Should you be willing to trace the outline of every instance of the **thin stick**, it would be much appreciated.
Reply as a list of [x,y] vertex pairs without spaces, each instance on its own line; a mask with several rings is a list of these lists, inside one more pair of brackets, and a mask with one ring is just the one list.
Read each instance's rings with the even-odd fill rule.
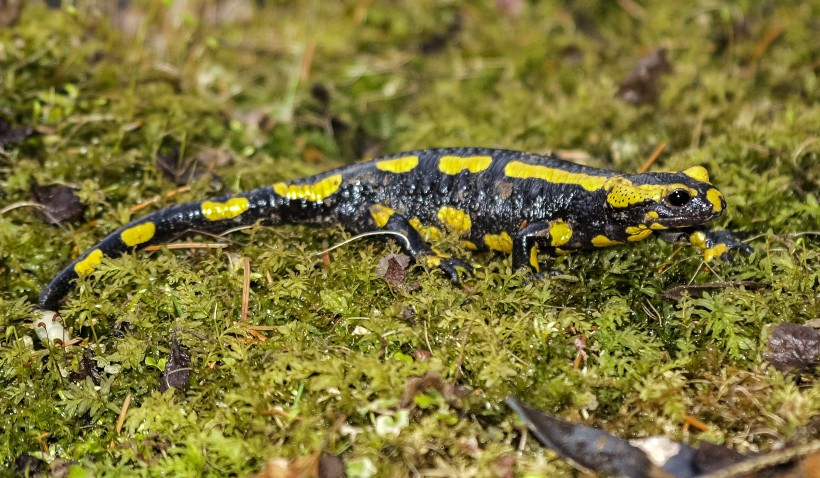
[[371,236],[386,235],[392,235],[397,236],[403,240],[405,244],[408,249],[410,248],[410,242],[406,235],[393,231],[374,231],[372,232],[366,232],[350,238],[326,249],[314,254],[316,256],[322,255],[345,245],[351,242],[367,237]]
[[143,209],[152,204],[156,203],[162,199],[166,199],[171,198],[180,193],[190,191],[192,187],[186,185],[170,191],[164,193],[160,195],[157,195],[139,204],[134,205],[130,208],[130,212],[137,212]]
[[248,312],[250,289],[250,274],[251,270],[250,265],[250,261],[249,257],[244,257],[243,272],[242,306],[241,311],[241,321],[246,323],[248,316]]
[[218,243],[171,243],[167,244],[146,246],[143,250],[150,251],[156,251],[164,247],[168,249],[216,249],[228,247],[230,244]]
[[643,173],[649,170],[652,165],[657,159],[666,147],[667,145],[666,143],[662,143],[656,148],[650,156],[643,164],[638,171],[639,173]]
[[115,429],[116,433],[120,434],[125,419],[131,402],[132,394],[128,393],[123,403]]

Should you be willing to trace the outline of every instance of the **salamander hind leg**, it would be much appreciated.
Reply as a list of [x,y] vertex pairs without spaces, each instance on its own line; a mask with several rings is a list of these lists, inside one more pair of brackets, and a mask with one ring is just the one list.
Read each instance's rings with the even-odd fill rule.
[[473,270],[472,266],[467,262],[436,250],[429,245],[412,225],[408,219],[396,213],[390,208],[378,205],[374,205],[369,209],[377,227],[382,230],[394,232],[401,235],[397,240],[406,254],[412,257],[414,261],[428,268],[437,268],[443,271],[452,282],[459,283],[462,277],[471,274]]

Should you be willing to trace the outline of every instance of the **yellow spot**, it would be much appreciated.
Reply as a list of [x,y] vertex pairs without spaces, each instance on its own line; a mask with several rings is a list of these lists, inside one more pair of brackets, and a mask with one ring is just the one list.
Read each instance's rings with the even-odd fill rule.
[[530,255],[529,260],[530,264],[536,272],[540,272],[540,265],[538,261],[538,256],[539,250],[537,245],[533,245],[530,250]]
[[341,184],[342,180],[342,175],[335,174],[313,184],[295,185],[282,182],[274,184],[273,189],[279,195],[290,200],[296,200],[301,199],[313,202],[319,202],[330,196],[337,191]]
[[381,228],[385,226],[389,220],[391,216],[395,213],[394,209],[381,205],[373,205],[370,209],[371,214],[377,226]]
[[375,164],[378,170],[394,173],[404,173],[413,170],[418,164],[419,160],[418,156],[412,155],[414,156],[406,156],[398,158],[379,161]]
[[152,239],[157,228],[153,222],[146,222],[124,230],[120,235],[121,239],[126,245],[130,247],[145,243]]
[[443,258],[450,258],[451,256],[452,255],[443,252],[436,248],[431,248],[431,249],[438,257]]
[[513,242],[510,236],[506,232],[502,232],[499,234],[486,234],[483,239],[485,243],[490,249],[506,253],[511,253]]
[[474,243],[470,241],[465,240],[459,241],[461,246],[473,251],[478,250],[478,246]]
[[526,179],[531,178],[544,180],[550,183],[571,184],[577,185],[589,191],[594,191],[600,189],[607,181],[607,177],[590,175],[582,173],[574,173],[558,169],[545,166],[529,164],[517,161],[512,161],[506,165],[504,172],[507,177],[519,178]]
[[715,212],[721,212],[723,208],[723,204],[722,200],[723,196],[718,190],[713,188],[707,191],[706,197],[708,201],[712,204]]
[[710,181],[707,170],[700,166],[695,166],[682,171],[682,173],[696,180],[701,182],[710,183]]
[[426,263],[428,267],[436,267],[440,265],[441,263],[441,259],[443,258],[436,256],[427,256],[425,259]]
[[92,273],[96,266],[100,264],[104,253],[99,249],[93,249],[86,257],[75,264],[74,268],[79,277],[83,277]]
[[227,219],[231,219],[238,216],[248,209],[249,203],[247,199],[243,197],[236,197],[223,203],[217,202],[206,201],[201,204],[201,212],[208,220],[213,221]]
[[623,241],[612,240],[603,235],[598,235],[592,238],[591,243],[596,247],[605,247],[619,245],[623,244]]
[[571,251],[566,250],[559,248],[555,248],[555,252],[559,255],[570,255],[571,253]]
[[643,224],[642,224],[637,227],[628,227],[625,231],[629,236],[627,239],[628,241],[633,242],[639,241],[644,239],[653,233],[653,231]]
[[706,242],[707,237],[705,233],[701,231],[696,231],[689,235],[689,240],[691,244],[702,249],[707,249]]
[[[647,222],[651,222],[651,220],[659,218],[659,214],[655,211],[650,211],[645,215],[645,219]],[[653,222],[648,226],[654,230],[663,230],[668,229],[668,227],[659,223]]]
[[487,169],[492,163],[492,156],[442,156],[439,160],[439,170],[446,174],[455,175],[466,169],[469,173],[476,173]]
[[424,226],[418,218],[412,218],[409,222],[412,227],[418,232],[420,233],[425,240],[430,241],[430,240],[435,241],[441,239],[442,235],[441,230],[434,226]]
[[729,251],[729,249],[726,244],[720,243],[710,248],[704,249],[704,261],[709,262],[715,258],[721,256],[725,253]]
[[549,231],[551,239],[551,244],[553,247],[565,245],[569,242],[572,236],[572,229],[570,225],[560,220],[558,220],[551,223]]
[[471,220],[469,215],[465,212],[452,207],[444,206],[439,209],[437,216],[439,220],[450,231],[457,234],[463,234],[469,231],[471,227]]
[[660,202],[671,190],[680,189],[687,191],[693,197],[697,195],[697,191],[682,184],[651,184],[635,185],[630,180],[623,177],[614,177],[606,181],[605,189],[607,190],[607,202],[611,205],[617,208],[623,208],[648,201]]

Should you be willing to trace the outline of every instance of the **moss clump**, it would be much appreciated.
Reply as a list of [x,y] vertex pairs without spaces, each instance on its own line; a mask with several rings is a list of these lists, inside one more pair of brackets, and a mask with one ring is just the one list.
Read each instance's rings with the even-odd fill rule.
[[[820,412],[820,388],[814,375],[782,376],[762,360],[770,323],[810,321],[820,316],[817,233],[819,229],[816,48],[817,2],[656,3],[627,11],[616,3],[485,2],[467,6],[426,0],[399,2],[281,2],[261,7],[241,1],[247,16],[227,19],[215,3],[136,1],[123,10],[80,0],[61,10],[27,3],[16,25],[0,30],[0,120],[37,131],[23,142],[4,142],[0,160],[0,324],[6,332],[1,346],[0,455],[9,475],[20,472],[20,463],[74,463],[76,474],[250,475],[271,459],[340,453],[352,473],[402,476],[421,469],[432,474],[550,476],[570,474],[570,468],[528,441],[519,455],[520,428],[501,400],[508,393],[561,416],[631,437],[660,433],[692,443],[703,439],[727,443],[741,451],[769,449],[785,441],[810,439],[804,426]],[[751,235],[755,253],[705,268],[696,253],[653,242],[554,260],[562,274],[534,284],[511,272],[509,257],[476,255],[477,274],[455,289],[440,275],[413,268],[407,290],[394,289],[374,273],[380,259],[398,248],[362,241],[331,252],[327,264],[313,254],[347,237],[340,229],[256,228],[231,235],[229,248],[143,252],[106,262],[71,293],[61,313],[81,342],[62,349],[34,344],[29,326],[38,290],[73,257],[134,216],[131,206],[177,188],[155,165],[157,155],[177,151],[184,164],[216,157],[213,170],[149,209],[297,177],[382,153],[433,146],[482,145],[535,151],[562,150],[589,164],[635,171],[660,142],[668,145],[657,169],[680,169],[702,163],[732,206],[720,223]],[[664,46],[673,67],[655,104],[633,107],[617,97],[618,86],[642,54]],[[53,227],[41,222],[27,207],[31,182],[73,184],[87,211],[78,224]],[[157,391],[173,333],[190,350],[193,372],[188,390]],[[422,390],[409,413],[398,407],[410,379],[437,371],[446,383],[472,390],[459,404],[437,390]],[[768,284],[758,290],[721,289],[675,303],[661,296],[671,286],[717,280],[751,280]],[[249,321],[242,324],[242,256],[251,262]],[[695,416],[711,427],[703,433],[683,429],[685,415]],[[127,396],[131,402],[120,428],[117,422]]]

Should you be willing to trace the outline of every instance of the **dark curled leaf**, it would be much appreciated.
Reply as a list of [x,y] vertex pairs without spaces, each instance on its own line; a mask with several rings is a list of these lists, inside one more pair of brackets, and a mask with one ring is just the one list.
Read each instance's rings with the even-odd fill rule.
[[450,43],[456,40],[462,28],[462,19],[461,14],[456,13],[452,20],[447,26],[445,30],[431,35],[422,41],[419,46],[419,52],[426,54],[432,54],[441,51]]
[[410,263],[410,258],[403,254],[391,254],[381,259],[376,269],[376,273],[386,281],[393,287],[399,288],[403,288],[406,275],[406,270]]
[[99,385],[102,377],[100,371],[94,358],[93,352],[88,349],[84,349],[83,355],[78,364],[77,370],[69,372],[69,379],[74,382],[79,382],[83,381],[90,376],[95,385]]
[[[0,149],[7,147],[5,146],[16,144],[21,142],[30,136],[33,132],[32,128],[23,126],[19,127],[12,127],[10,123],[0,118]],[[3,1],[0,1],[0,5],[2,5]]]
[[172,338],[170,355],[163,371],[159,388],[162,393],[169,388],[179,388],[184,389],[188,387],[191,371],[190,365],[191,361],[190,354],[188,348],[178,342],[175,334]]
[[653,103],[657,101],[660,91],[660,79],[661,75],[672,72],[672,68],[666,57],[666,49],[658,48],[641,58],[629,76],[620,85],[617,95],[624,101],[633,105]]
[[801,369],[816,365],[820,354],[820,331],[802,325],[791,323],[781,323],[776,326],[768,341],[767,349],[762,356],[777,369],[782,372],[787,372],[794,369]]
[[163,177],[179,186],[186,185],[207,175],[214,181],[218,182],[219,178],[211,172],[217,167],[226,164],[230,159],[230,155],[227,151],[220,149],[204,149],[197,152],[191,157],[183,158],[179,147],[174,147],[157,154],[155,166],[163,175]]
[[36,202],[44,206],[44,209],[35,209],[35,215],[43,221],[49,224],[58,224],[64,222],[70,222],[77,221],[81,219],[85,210],[85,206],[81,202],[75,194],[75,189],[71,187],[57,184],[41,186],[35,182],[31,185],[30,192],[32,199]]
[[655,476],[662,476],[663,472],[654,465],[643,451],[623,440],[596,428],[573,424],[549,415],[535,408],[529,407],[510,395],[505,401],[524,421],[529,429],[543,445],[553,450],[564,458],[586,469],[612,476],[626,476],[636,478]]
[[663,291],[661,295],[666,299],[670,300],[679,301],[683,299],[687,295],[692,298],[698,298],[702,296],[704,292],[711,290],[734,287],[743,287],[747,289],[765,288],[766,284],[753,281],[726,281],[692,285],[680,285]]
[[17,472],[17,476],[35,476],[43,472],[47,467],[47,463],[44,461],[30,454],[24,452],[14,460],[15,468]]

